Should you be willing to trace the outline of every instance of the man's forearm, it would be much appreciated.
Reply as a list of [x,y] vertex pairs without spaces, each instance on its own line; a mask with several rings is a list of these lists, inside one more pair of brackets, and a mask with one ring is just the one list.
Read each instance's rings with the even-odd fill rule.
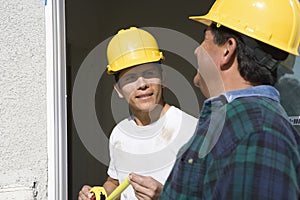
[[104,188],[107,194],[108,195],[112,193],[112,191],[114,191],[119,184],[118,180],[114,179],[110,177],[108,177],[107,180],[103,185]]

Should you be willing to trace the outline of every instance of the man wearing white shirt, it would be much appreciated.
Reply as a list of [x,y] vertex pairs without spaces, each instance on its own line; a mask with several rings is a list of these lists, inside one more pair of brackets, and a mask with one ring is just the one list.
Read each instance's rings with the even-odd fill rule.
[[[176,159],[176,156],[181,146],[187,142],[193,135],[197,122],[196,118],[165,102],[163,98],[163,83],[164,79],[161,62],[164,58],[162,53],[158,48],[155,38],[149,33],[141,29],[131,27],[131,28],[119,31],[111,40],[107,49],[107,55],[109,64],[107,68],[107,72],[115,76],[116,82],[114,86],[120,98],[124,98],[128,102],[131,115],[116,125],[111,134],[110,139],[110,162],[108,170],[109,177],[103,186],[108,195],[130,174],[129,179],[130,185],[121,195],[122,200],[126,199],[130,200],[139,199],[157,199],[160,192],[171,170]],[[78,200],[90,199],[88,197],[90,186],[84,186],[79,194]]]

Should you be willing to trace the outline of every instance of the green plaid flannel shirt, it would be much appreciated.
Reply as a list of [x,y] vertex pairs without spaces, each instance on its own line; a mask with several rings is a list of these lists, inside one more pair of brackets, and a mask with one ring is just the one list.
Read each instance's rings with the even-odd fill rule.
[[209,99],[204,103],[199,119],[197,128],[193,137],[186,145],[182,147],[172,171],[167,180],[160,197],[161,200],[179,200],[183,199],[192,200],[196,199],[235,200],[267,200],[265,199],[280,200],[299,199],[300,165],[300,160],[299,149],[300,140],[299,136],[288,120],[285,112],[279,103],[279,95],[276,89],[270,86],[257,86],[255,87],[238,91],[229,92],[215,98]]

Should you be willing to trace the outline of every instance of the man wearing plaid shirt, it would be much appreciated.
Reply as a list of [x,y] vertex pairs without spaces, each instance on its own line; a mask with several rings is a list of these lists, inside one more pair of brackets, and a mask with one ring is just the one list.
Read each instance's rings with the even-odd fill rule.
[[[279,102],[279,93],[273,86],[276,81],[276,72],[278,63],[290,54],[298,55],[300,36],[300,8],[298,0],[279,0],[275,3],[270,0],[217,0],[212,7],[207,15],[190,18],[207,25],[203,43],[194,51],[198,61],[198,71],[193,81],[208,99],[204,103],[195,133],[192,139],[185,145],[181,149],[173,169],[164,186],[160,199],[166,200],[179,199],[214,199],[218,200],[247,199],[255,200],[264,199],[300,199],[300,137],[290,123],[284,110]],[[279,12],[284,14],[279,17]]]

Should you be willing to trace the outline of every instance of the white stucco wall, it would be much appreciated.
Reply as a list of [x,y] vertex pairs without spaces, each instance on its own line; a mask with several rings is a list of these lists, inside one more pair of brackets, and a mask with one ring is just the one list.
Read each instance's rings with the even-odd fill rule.
[[46,86],[45,27],[44,0],[27,0],[23,1],[19,0],[0,0],[0,97],[0,199],[47,199],[47,143],[46,120],[47,115],[46,110]]

